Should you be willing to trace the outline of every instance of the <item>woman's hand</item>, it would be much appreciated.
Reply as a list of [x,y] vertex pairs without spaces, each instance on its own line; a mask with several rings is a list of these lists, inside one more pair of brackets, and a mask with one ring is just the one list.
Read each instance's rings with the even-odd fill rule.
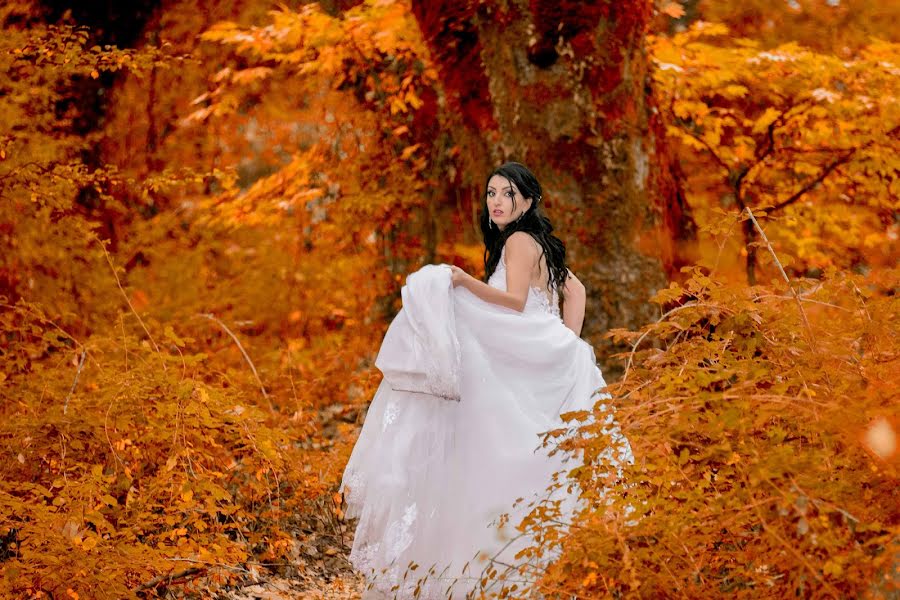
[[467,273],[459,267],[454,265],[449,265],[451,270],[451,279],[453,287],[458,287],[456,286],[463,285],[468,279],[473,279],[472,276]]

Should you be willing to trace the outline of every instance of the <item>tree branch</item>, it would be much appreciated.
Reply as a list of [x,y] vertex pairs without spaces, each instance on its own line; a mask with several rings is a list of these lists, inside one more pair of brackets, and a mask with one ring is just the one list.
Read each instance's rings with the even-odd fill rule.
[[[779,148],[779,151],[810,153],[825,152],[841,152],[842,155],[830,163],[812,180],[805,185],[799,190],[786,199],[776,204],[768,209],[769,212],[779,210],[795,202],[830,175],[836,169],[844,164],[848,163],[858,151],[866,149],[875,144],[875,140],[870,140],[866,144],[853,148],[831,148],[825,147],[818,149],[809,149],[805,150],[788,148]],[[885,135],[890,138],[900,134],[900,124],[887,131]]]
[[210,313],[195,315],[210,320],[218,324],[232,339],[238,347],[243,356],[250,368],[259,385],[262,395],[269,403],[270,409],[274,414],[275,410],[270,400],[263,384],[252,361],[239,340],[233,332],[220,320]]
[[787,284],[796,302],[808,336],[808,341],[813,352],[818,354],[818,347],[805,311],[802,304],[802,300],[800,295],[787,275],[771,243],[748,206],[745,210],[750,220],[757,230],[766,246],[783,278]]
[[[783,110],[778,116],[767,128],[766,135],[766,139],[768,143],[764,151],[760,151],[759,145],[754,155],[759,163],[775,149],[775,142],[774,135],[776,128],[786,124],[789,119],[787,116],[790,111],[796,108],[803,107],[810,104],[808,100],[790,106]],[[796,116],[791,114],[791,117]]]
[[69,391],[64,403],[64,409],[63,411],[66,415],[69,401],[74,391],[85,361],[86,355],[86,350],[82,350],[75,377]]
[[850,161],[858,149],[853,149],[826,166],[815,178],[785,200],[776,204],[768,209],[769,212],[776,211],[781,209],[795,202],[820,183],[830,175],[834,170]]
[[731,174],[732,170],[716,153],[710,145],[710,144],[692,132],[685,129],[684,130],[687,134],[705,146],[712,156],[717,163],[725,170],[727,174]]
[[177,573],[169,574],[161,574],[138,586],[134,591],[137,592],[157,587],[162,582],[167,579],[170,582],[174,580],[192,576],[205,572],[205,568],[191,567]]
[[[768,143],[762,151],[762,146],[758,145],[755,154],[756,162],[743,170],[737,177],[734,183],[736,193],[739,197],[739,190],[745,177],[754,169],[758,166],[763,163],[765,159],[775,151],[775,139],[774,134],[777,128],[786,124],[789,119],[788,114],[793,109],[804,106],[809,103],[805,101],[790,106],[782,111],[769,125],[766,132],[766,139]],[[741,208],[745,208],[742,203]]]
[[93,237],[98,243],[114,276],[119,289],[128,306],[147,335],[161,361],[163,371],[167,371],[167,367],[159,347],[143,320],[135,309],[123,287],[120,279],[116,271],[115,266],[105,245],[96,233]]

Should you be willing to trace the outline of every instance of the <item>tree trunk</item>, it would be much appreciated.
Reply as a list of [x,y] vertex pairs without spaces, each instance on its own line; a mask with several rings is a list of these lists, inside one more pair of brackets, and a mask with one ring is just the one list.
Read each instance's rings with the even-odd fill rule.
[[413,0],[413,9],[438,70],[443,95],[440,126],[459,151],[457,172],[446,176],[447,206],[454,207],[460,188],[466,202],[480,206],[484,175],[504,160],[517,160],[529,166],[542,182],[548,215],[566,244],[569,264],[588,288],[588,306],[583,335],[594,344],[601,362],[612,348],[600,337],[612,327],[640,327],[658,313],[648,300],[679,265],[678,242],[693,238],[693,225],[678,185],[677,168],[665,145],[664,130],[652,101],[645,35],[653,4],[645,0],[621,0],[589,3],[553,0],[516,0],[477,2],[473,0]]

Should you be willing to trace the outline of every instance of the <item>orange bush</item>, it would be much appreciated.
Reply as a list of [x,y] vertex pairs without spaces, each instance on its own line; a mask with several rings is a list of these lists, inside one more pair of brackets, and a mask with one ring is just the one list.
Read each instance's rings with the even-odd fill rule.
[[616,331],[611,334],[632,344],[624,378],[610,387],[623,432],[631,442],[637,460],[618,477],[604,453],[610,442],[597,413],[597,424],[577,424],[587,415],[573,414],[574,434],[554,433],[562,449],[583,452],[588,464],[570,475],[584,491],[585,508],[570,525],[547,520],[553,505],[539,507],[524,528],[540,540],[522,559],[553,550],[561,554],[544,573],[530,573],[551,596],[611,597],[632,593],[642,597],[812,597],[824,593],[837,597],[889,596],[897,591],[895,546],[900,527],[897,497],[898,455],[896,433],[900,415],[895,373],[900,369],[899,304],[882,286],[896,284],[898,271],[885,272],[882,282],[831,270],[824,279],[752,287],[723,283],[716,274],[694,267],[683,284],[674,283],[656,296],[663,317],[637,332]]

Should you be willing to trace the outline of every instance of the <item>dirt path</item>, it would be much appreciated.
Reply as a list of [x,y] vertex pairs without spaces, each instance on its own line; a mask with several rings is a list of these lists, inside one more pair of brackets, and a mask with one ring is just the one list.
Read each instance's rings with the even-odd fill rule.
[[358,600],[364,588],[364,583],[362,579],[351,574],[347,574],[329,581],[322,579],[308,579],[304,577],[293,579],[278,579],[272,578],[260,583],[244,587],[240,590],[219,596],[219,598],[231,600]]
[[[333,509],[333,498],[324,497],[310,503],[305,511],[290,524],[295,540],[287,565],[271,570],[261,567],[258,574],[249,575],[239,588],[217,593],[216,598],[231,600],[292,600],[296,599],[325,600],[359,600],[365,587],[365,580],[355,573],[348,559],[356,524],[355,520],[350,522],[338,517]],[[357,408],[348,409],[345,405],[333,405],[320,410],[321,427],[325,440],[338,437],[338,421],[353,423],[358,426],[361,419]]]

